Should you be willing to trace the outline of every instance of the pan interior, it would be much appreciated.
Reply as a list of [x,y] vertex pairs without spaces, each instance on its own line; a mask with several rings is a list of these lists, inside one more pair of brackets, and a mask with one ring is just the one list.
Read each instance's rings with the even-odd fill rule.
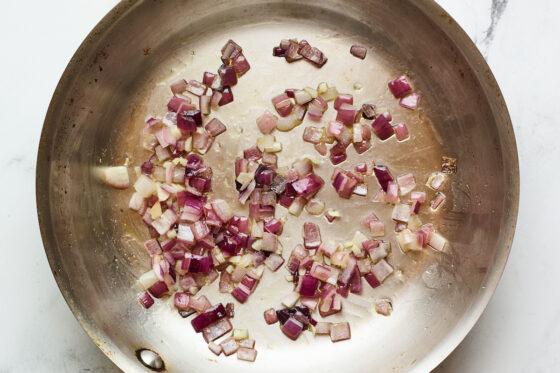
[[[137,349],[146,348],[159,352],[169,371],[208,372],[218,368],[226,371],[283,372],[289,369],[315,369],[325,372],[352,371],[408,371],[420,367],[424,358],[437,348],[478,302],[488,274],[493,269],[495,253],[509,243],[508,229],[501,230],[507,217],[507,187],[498,124],[474,70],[452,42],[426,15],[409,2],[353,1],[337,3],[329,0],[320,3],[300,2],[149,1],[118,7],[112,23],[84,44],[81,58],[73,61],[54,99],[44,129],[38,167],[38,201],[46,201],[46,210],[39,213],[49,259],[62,290],[78,318],[99,345],[125,371],[144,371],[134,356]],[[373,148],[359,157],[350,146],[348,160],[339,166],[348,170],[363,160],[388,165],[394,176],[411,171],[422,186],[429,174],[440,169],[442,155],[458,158],[460,172],[449,178],[443,189],[448,199],[437,213],[425,207],[420,215],[423,222],[431,222],[452,243],[446,255],[426,249],[422,254],[402,254],[392,232],[385,237],[392,242],[390,261],[398,271],[376,290],[364,286],[364,297],[372,301],[383,298],[392,299],[394,311],[388,318],[345,302],[344,312],[329,319],[351,321],[352,340],[336,344],[305,332],[296,343],[286,339],[277,326],[266,326],[262,314],[265,309],[280,306],[279,299],[292,290],[282,267],[276,274],[268,271],[246,305],[236,304],[235,328],[248,328],[260,354],[253,365],[231,358],[215,357],[189,324],[174,311],[171,301],[159,301],[147,312],[138,305],[136,279],[151,266],[142,244],[149,236],[139,216],[127,208],[132,190],[116,191],[97,182],[94,176],[96,167],[123,164],[139,165],[150,155],[141,149],[141,130],[147,115],[162,116],[171,93],[168,84],[179,78],[201,80],[203,72],[217,70],[221,46],[230,38],[240,44],[252,68],[233,88],[235,101],[212,114],[228,126],[227,132],[219,137],[204,161],[214,169],[212,198],[223,198],[239,208],[233,183],[233,160],[259,136],[254,120],[266,109],[272,110],[270,99],[287,88],[316,87],[321,81],[337,87],[340,92],[354,94],[354,103],[374,102],[379,112],[390,110],[394,123],[406,122],[412,137],[405,142],[373,140]],[[297,219],[279,206],[277,216],[289,216],[281,240],[285,258],[301,239],[301,226],[306,220],[319,224],[323,240],[349,240],[365,215],[375,212],[391,231],[391,207],[371,202],[379,184],[369,177],[369,195],[341,202],[328,182],[333,167],[302,139],[303,128],[314,123],[307,121],[289,133],[274,133],[285,148],[279,155],[279,165],[289,165],[294,159],[308,155],[317,161],[316,171],[328,183],[317,196],[343,215],[333,224],[304,212]],[[305,39],[322,50],[330,60],[321,70],[303,61],[290,64],[271,55],[271,48],[284,38]],[[419,111],[401,108],[387,89],[387,82],[406,72],[422,97]],[[218,293],[216,283],[202,290],[213,303],[231,301],[230,297]],[[369,47],[364,62],[350,55],[349,50],[354,43]],[[322,122],[334,119],[332,104]]]

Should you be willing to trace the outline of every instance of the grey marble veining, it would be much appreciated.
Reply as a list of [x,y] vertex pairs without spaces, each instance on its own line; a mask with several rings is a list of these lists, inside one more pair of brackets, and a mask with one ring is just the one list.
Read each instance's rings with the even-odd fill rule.
[[[554,72],[560,56],[556,38],[560,33],[559,15],[560,3],[552,0],[525,1],[521,0],[481,0],[473,1],[439,0],[441,4],[463,27],[485,56],[500,84],[511,114],[518,142],[521,174],[521,197],[518,228],[508,265],[495,295],[479,322],[459,347],[435,372],[439,373],[504,372],[515,373],[554,372],[560,367],[560,302],[557,296],[560,273],[557,268],[560,257],[555,230],[560,203],[556,190],[560,180],[557,171],[560,152],[556,139],[560,138],[560,106],[554,102],[559,79]],[[113,0],[60,0],[56,2],[36,2],[31,13],[27,2],[11,2],[1,5],[0,34],[3,56],[0,60],[0,106],[2,111],[0,135],[3,140],[0,161],[3,173],[0,191],[3,196],[0,212],[0,228],[3,255],[0,324],[3,342],[0,351],[0,373],[57,372],[88,372],[113,373],[119,371],[89,339],[72,315],[57,288],[42,247],[35,210],[34,178],[36,151],[43,119],[53,91],[64,68],[78,45],[97,22],[117,2]],[[70,13],[72,17],[59,17]]]

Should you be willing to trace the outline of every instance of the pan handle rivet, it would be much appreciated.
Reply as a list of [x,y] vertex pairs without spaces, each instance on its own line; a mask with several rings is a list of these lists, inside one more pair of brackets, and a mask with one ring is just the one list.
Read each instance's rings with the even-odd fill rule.
[[138,349],[136,352],[137,359],[145,366],[150,369],[158,372],[164,370],[164,364],[162,358],[158,354],[151,350],[147,349]]

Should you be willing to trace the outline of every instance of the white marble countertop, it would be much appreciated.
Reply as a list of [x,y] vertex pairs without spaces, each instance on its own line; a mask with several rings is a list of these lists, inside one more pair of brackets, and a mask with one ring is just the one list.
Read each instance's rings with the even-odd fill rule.
[[[521,197],[517,232],[508,264],[494,297],[478,323],[457,349],[436,369],[437,373],[464,372],[551,372],[560,370],[560,299],[558,295],[560,251],[554,238],[560,207],[557,189],[560,182],[557,170],[560,159],[560,123],[560,105],[553,102],[560,79],[556,71],[560,54],[557,38],[560,33],[560,2],[552,0],[478,0],[474,1],[438,0],[440,4],[457,20],[480,48],[497,78],[509,107],[517,138],[521,175]],[[0,134],[4,140],[0,160],[4,174],[0,188],[3,201],[0,216],[3,260],[0,276],[2,287],[0,314],[0,329],[3,341],[0,350],[0,373],[55,372],[115,372],[119,371],[90,340],[75,319],[61,296],[48,265],[41,241],[35,207],[35,159],[42,123],[53,91],[69,59],[87,34],[116,1],[112,0],[59,0],[29,3],[21,1],[6,2],[1,7],[0,37],[2,50],[0,61],[0,103],[2,119]]]

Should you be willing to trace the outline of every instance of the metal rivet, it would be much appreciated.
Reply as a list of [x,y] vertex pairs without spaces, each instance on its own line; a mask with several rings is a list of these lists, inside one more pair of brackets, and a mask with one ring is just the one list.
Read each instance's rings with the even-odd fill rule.
[[154,371],[164,371],[164,364],[162,358],[158,354],[151,350],[147,349],[138,349],[136,352],[136,356],[141,363],[148,368]]

